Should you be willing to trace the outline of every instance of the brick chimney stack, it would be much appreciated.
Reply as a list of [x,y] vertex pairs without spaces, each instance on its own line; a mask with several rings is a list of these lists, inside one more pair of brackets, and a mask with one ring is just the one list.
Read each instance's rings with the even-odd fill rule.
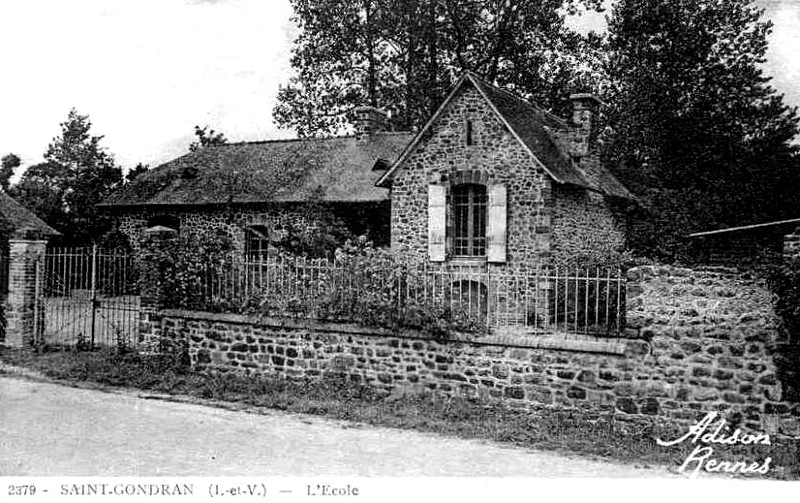
[[388,120],[388,114],[384,111],[371,106],[362,106],[355,109],[356,116],[355,125],[355,130],[357,138],[366,138],[378,132],[386,131]]
[[596,142],[598,134],[598,120],[599,108],[602,102],[593,94],[583,93],[569,95],[573,106],[572,116],[572,122],[576,129],[576,134],[573,142],[573,155],[581,158],[596,153]]

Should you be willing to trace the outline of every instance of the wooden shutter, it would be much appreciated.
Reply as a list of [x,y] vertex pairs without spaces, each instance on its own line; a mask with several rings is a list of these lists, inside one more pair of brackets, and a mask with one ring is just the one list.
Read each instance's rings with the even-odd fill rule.
[[428,185],[428,239],[429,257],[431,261],[440,262],[444,261],[446,256],[445,243],[446,245],[446,187],[439,185]]
[[507,193],[505,185],[493,185],[488,188],[488,211],[487,234],[487,260],[490,262],[501,263],[506,262],[507,218]]

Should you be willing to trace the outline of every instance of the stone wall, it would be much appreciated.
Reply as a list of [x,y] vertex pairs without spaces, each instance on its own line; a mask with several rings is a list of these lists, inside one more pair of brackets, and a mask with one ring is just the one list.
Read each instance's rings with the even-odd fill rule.
[[344,204],[328,207],[321,211],[313,211],[309,206],[301,204],[291,204],[255,207],[235,207],[230,209],[215,207],[183,209],[185,210],[151,208],[128,211],[118,217],[118,227],[127,237],[134,249],[139,249],[144,239],[144,233],[151,219],[160,215],[169,215],[177,218],[180,224],[180,232],[192,234],[200,240],[207,240],[221,234],[229,237],[237,249],[244,250],[245,231],[248,226],[261,225],[272,231],[270,235],[279,241],[290,227],[313,230],[325,228],[330,232],[336,229],[348,230],[355,235],[367,234],[379,246],[387,245],[389,240],[389,201],[380,203]]
[[33,343],[37,329],[37,323],[43,323],[42,306],[38,306],[36,301],[37,289],[36,281],[43,275],[42,267],[47,241],[43,239],[20,239],[15,237],[9,240],[8,271],[8,292],[5,302],[4,311],[5,323],[4,338],[0,342],[12,347],[24,347],[29,346]]
[[760,421],[781,414],[786,415],[779,424],[783,432],[794,435],[800,432],[797,417],[800,413],[798,405],[783,402],[783,391],[774,361],[776,347],[782,340],[780,320],[773,310],[771,294],[763,283],[747,274],[723,268],[690,269],[648,266],[632,269],[629,273],[627,304],[628,335],[650,342],[651,352],[642,362],[643,366],[636,370],[630,389],[633,395],[646,394],[658,399],[660,408],[671,417],[692,417],[699,411],[716,410],[738,412],[750,427],[756,427]]
[[[453,99],[419,144],[406,160],[403,168],[394,178],[391,189],[391,244],[393,249],[422,258],[428,254],[428,185],[443,184],[448,190],[454,185],[466,182],[487,185],[503,184],[507,190],[507,263],[493,268],[547,263],[558,249],[557,260],[565,260],[577,254],[610,254],[624,245],[624,218],[618,218],[603,196],[583,189],[557,186],[500,120],[476,89],[465,86]],[[586,155],[575,161],[581,164],[600,162],[596,155]],[[472,123],[472,144],[468,145],[465,138],[467,120]],[[448,236],[453,234],[452,217],[448,216]],[[565,149],[573,148],[565,139]]]
[[[405,162],[405,168],[394,178],[391,189],[392,249],[421,258],[427,257],[428,221],[428,184],[442,184],[449,188],[451,184],[476,178],[484,185],[505,184],[508,193],[507,218],[507,263],[535,263],[550,253],[550,212],[544,201],[550,197],[551,180],[534,162],[530,155],[497,117],[488,104],[476,90],[470,87],[460,91],[434,125],[428,137],[423,140]],[[467,119],[473,123],[473,145],[466,145],[465,126]],[[448,235],[452,235],[452,229],[448,228]]]
[[608,257],[620,253],[625,248],[625,217],[621,209],[615,208],[599,193],[566,186],[555,186],[554,191],[554,205],[552,221],[552,257],[558,264],[586,257]]
[[333,373],[344,373],[353,381],[373,385],[386,391],[401,387],[471,397],[508,399],[519,403],[554,404],[578,407],[589,403],[608,409],[613,409],[617,365],[624,361],[626,352],[644,350],[642,345],[584,339],[543,338],[538,341],[494,342],[464,341],[437,342],[413,333],[399,335],[387,331],[340,324],[306,324],[283,320],[255,320],[239,315],[223,315],[175,310],[165,312],[162,321],[163,334],[168,338],[189,340],[192,361],[199,370],[263,372],[286,377],[322,378]]
[[725,271],[704,271],[659,267],[642,267],[631,270],[628,297],[629,328],[621,338],[603,339],[571,335],[529,336],[522,335],[438,342],[414,333],[400,334],[345,325],[300,323],[288,320],[251,319],[241,316],[178,311],[162,312],[160,336],[188,341],[193,364],[200,370],[259,372],[288,377],[322,378],[334,374],[390,392],[398,388],[489,400],[502,400],[515,407],[563,406],[590,411],[659,417],[675,421],[695,421],[708,411],[725,411],[731,419],[751,428],[794,435],[798,433],[798,405],[783,401],[772,357],[780,333],[768,292],[754,280]]

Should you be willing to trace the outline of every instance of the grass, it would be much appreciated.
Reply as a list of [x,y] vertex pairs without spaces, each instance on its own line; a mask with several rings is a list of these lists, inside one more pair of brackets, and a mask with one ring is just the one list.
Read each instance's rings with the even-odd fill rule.
[[[80,352],[65,350],[35,352],[0,348],[0,362],[37,371],[50,378],[71,383],[89,382],[116,387],[127,387],[154,392],[245,404],[297,413],[305,413],[380,426],[415,430],[459,437],[483,439],[526,447],[582,455],[598,456],[644,466],[655,465],[679,467],[694,446],[684,443],[673,448],[656,445],[655,438],[674,439],[686,432],[666,423],[635,421],[625,415],[603,414],[543,407],[535,411],[514,410],[497,403],[488,403],[458,398],[446,398],[429,394],[385,395],[372,388],[342,379],[328,379],[320,381],[283,379],[264,376],[247,376],[236,374],[210,374],[191,371],[181,359],[168,356],[144,356],[132,353],[122,354],[106,349],[90,352]],[[733,461],[741,459],[761,461],[769,455],[773,461],[769,477],[784,479],[800,479],[800,447],[797,441],[776,441],[770,446],[752,446],[716,447],[714,457]]]

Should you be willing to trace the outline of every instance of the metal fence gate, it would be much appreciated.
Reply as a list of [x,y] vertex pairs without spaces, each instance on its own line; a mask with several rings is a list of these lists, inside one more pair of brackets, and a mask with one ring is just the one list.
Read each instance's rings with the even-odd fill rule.
[[138,272],[132,251],[120,249],[104,249],[95,246],[79,248],[49,248],[36,268],[36,307],[35,314],[36,340],[41,343],[74,346],[85,349],[90,349],[100,346],[118,346],[135,347],[138,341],[140,300],[138,289]]

